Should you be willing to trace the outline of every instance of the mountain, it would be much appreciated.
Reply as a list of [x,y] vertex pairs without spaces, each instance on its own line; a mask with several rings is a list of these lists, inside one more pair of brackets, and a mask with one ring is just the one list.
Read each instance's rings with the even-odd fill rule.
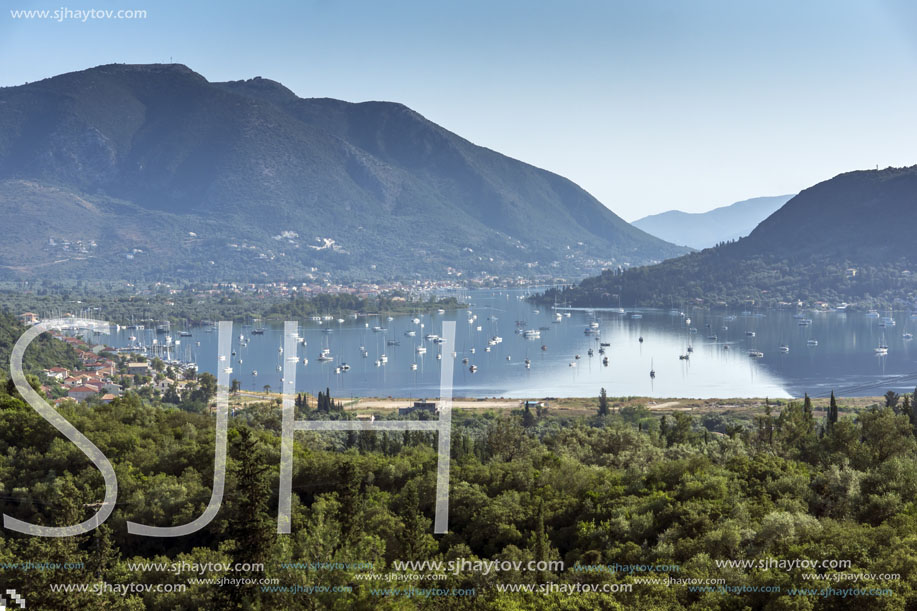
[[672,243],[685,245],[695,249],[701,249],[711,247],[721,242],[730,241],[746,236],[762,221],[791,199],[794,195],[783,195],[748,199],[702,213],[690,213],[674,210],[644,217],[631,224],[650,234]]
[[633,228],[570,180],[473,144],[400,104],[387,102],[350,103],[331,99],[302,99],[277,82],[261,78],[214,84],[183,65],[105,65],[0,91],[0,211],[17,229],[0,247],[0,273],[15,277],[228,279],[325,277],[375,279],[446,274],[578,274],[610,265],[655,262],[687,251]]
[[905,306],[913,307],[917,301],[917,253],[911,237],[917,232],[917,166],[902,168],[847,172],[802,191],[742,239],[653,265],[623,270],[608,270],[559,295],[550,290],[543,298],[583,306],[618,305],[655,305],[667,307],[677,304],[777,305],[819,301],[856,303],[859,308]]

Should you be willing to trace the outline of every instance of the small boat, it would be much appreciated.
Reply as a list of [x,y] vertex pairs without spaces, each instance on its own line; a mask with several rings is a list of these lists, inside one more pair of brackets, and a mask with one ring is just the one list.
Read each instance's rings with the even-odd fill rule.
[[303,358],[302,363],[304,366],[308,365],[308,358]]
[[548,349],[546,345],[542,345],[541,348],[542,351],[547,351],[547,349]]
[[888,353],[888,346],[882,345],[880,345],[874,349],[874,353],[877,355],[887,355]]
[[686,350],[688,354],[689,353],[693,353],[693,347],[689,345]]
[[437,360],[442,360],[442,354],[439,354],[439,352],[436,356]]
[[591,357],[594,355],[594,352],[592,348],[589,348],[587,352],[587,354],[590,358]]
[[679,356],[679,359],[682,360],[689,360],[690,356],[686,353]]
[[489,353],[490,351],[491,353],[491,348],[492,347],[489,346],[485,347],[485,351]]
[[788,353],[790,349],[788,345],[784,344],[781,344],[778,349],[782,353]]
[[186,330],[182,331],[178,334],[182,337],[191,337],[192,335],[193,334],[189,331]]
[[865,316],[869,318],[879,318],[880,316],[877,310],[869,310],[866,314]]
[[223,369],[223,371],[224,373],[231,374],[233,371],[231,367],[227,367]]
[[576,354],[575,357],[576,360],[579,360],[581,358],[579,354]]
[[754,350],[750,350],[748,354],[750,357],[755,358],[762,358],[764,357],[764,353],[759,351]]
[[643,337],[641,335],[638,339],[638,340],[639,343],[643,343],[644,341]]
[[387,363],[388,362],[388,358],[387,355],[383,354],[381,354],[379,358],[380,362],[383,364]]
[[258,371],[256,370],[252,370],[251,374],[253,377],[257,377],[258,375]]
[[413,337],[416,336],[416,331],[412,330],[409,330],[404,333],[405,336]]
[[807,341],[807,346],[816,346],[818,345],[818,341],[815,339],[810,339],[808,340]]
[[910,332],[906,332],[902,334],[902,338],[906,340],[910,340],[913,339],[913,334],[909,333]]
[[462,363],[464,364],[468,364],[469,360],[466,356],[465,358],[462,359]]
[[745,335],[749,337],[754,337],[756,336],[756,332],[752,331],[746,331]]
[[809,326],[812,324],[812,320],[807,318],[802,319],[798,320],[798,326]]
[[571,367],[576,367],[577,365],[578,364],[574,361],[571,361],[568,366]]
[[697,329],[693,327],[692,327],[690,328],[689,329],[689,333],[692,334],[697,334]]
[[604,366],[608,366],[609,362],[607,355],[605,358],[604,356],[602,362]]
[[411,371],[412,370],[416,370],[418,369],[418,365],[416,363],[412,363],[410,366]]
[[478,369],[479,368],[475,365],[471,365],[469,368],[469,370],[471,373],[475,373]]
[[391,339],[386,341],[387,345],[392,346],[396,346],[400,345],[400,342],[397,340]]
[[715,335],[710,335],[712,336],[708,336],[707,339],[714,342],[718,340],[718,337]]

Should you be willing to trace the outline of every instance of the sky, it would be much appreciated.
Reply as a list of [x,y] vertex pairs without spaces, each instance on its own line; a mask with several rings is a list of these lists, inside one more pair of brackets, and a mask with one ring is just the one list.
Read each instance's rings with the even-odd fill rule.
[[[917,164],[917,2],[902,1],[791,0],[551,1],[406,0],[261,2],[79,1],[72,3],[5,0],[0,17],[0,86],[16,85],[105,63],[183,63],[213,82],[260,76],[280,81],[301,97],[332,97],[350,101],[383,100],[400,102],[472,142],[570,178],[627,221],[671,209],[699,212],[752,197],[793,193],[845,171]],[[146,10],[140,19],[81,18],[76,10]],[[14,18],[12,10],[62,10],[67,19]]]

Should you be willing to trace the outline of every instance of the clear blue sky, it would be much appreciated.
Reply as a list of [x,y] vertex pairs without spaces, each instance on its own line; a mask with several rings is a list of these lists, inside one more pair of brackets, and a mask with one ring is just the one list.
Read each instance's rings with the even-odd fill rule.
[[[399,101],[474,142],[569,177],[627,220],[674,208],[699,212],[748,197],[791,193],[847,170],[917,164],[917,3],[904,1],[629,1],[514,1],[440,0],[412,1],[184,2],[147,0],[50,2],[7,0],[0,18],[0,85],[14,85],[104,63],[181,62],[212,80],[234,80],[258,75],[278,80],[303,97]],[[147,19],[67,21],[13,19],[8,9],[71,9],[147,9]]]

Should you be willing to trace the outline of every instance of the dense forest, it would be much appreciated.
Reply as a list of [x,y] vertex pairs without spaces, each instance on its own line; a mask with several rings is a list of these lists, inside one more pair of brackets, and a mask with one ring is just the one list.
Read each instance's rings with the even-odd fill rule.
[[[94,400],[59,410],[112,460],[119,482],[118,504],[106,524],[86,535],[59,539],[22,536],[4,529],[0,557],[4,586],[25,595],[30,608],[51,609],[669,609],[909,609],[917,605],[917,418],[912,397],[889,395],[884,404],[856,412],[832,406],[822,415],[806,400],[767,408],[749,426],[681,412],[661,417],[644,408],[617,409],[603,391],[595,400],[595,416],[566,417],[547,408],[454,414],[449,533],[433,535],[437,456],[431,432],[299,432],[294,447],[292,535],[276,535],[280,413],[276,401],[237,411],[230,420],[226,492],[218,515],[205,529],[183,538],[145,538],[127,534],[126,520],[162,526],[185,524],[200,514],[210,499],[214,450],[214,416],[131,394],[105,405]],[[0,480],[3,513],[47,526],[73,524],[92,515],[102,498],[102,476],[76,447],[62,438],[4,381],[0,380]],[[563,561],[543,570],[443,571],[394,569],[395,562],[414,561]],[[174,592],[62,592],[60,584],[184,585]],[[300,418],[352,418],[324,393],[317,402],[304,395],[296,400]],[[511,585],[632,586],[631,592],[507,592]],[[843,569],[814,570],[771,563],[804,560],[849,560]],[[69,563],[67,568],[28,571],[14,566],[22,562]],[[751,568],[722,566],[723,561],[751,561]],[[176,572],[172,563],[206,568]],[[427,594],[407,595],[408,587],[428,589]],[[874,575],[844,582],[857,572]]]
[[665,261],[654,266],[609,270],[566,289],[551,289],[537,298],[544,303],[559,303],[582,307],[670,307],[684,305],[743,307],[773,307],[801,302],[810,306],[821,300],[835,306],[844,301],[855,305],[855,310],[886,309],[913,304],[917,299],[917,273],[910,273],[914,266],[904,259],[881,265],[864,265],[842,259],[816,258],[812,260],[800,261],[773,255],[744,256],[739,249],[740,241]]

